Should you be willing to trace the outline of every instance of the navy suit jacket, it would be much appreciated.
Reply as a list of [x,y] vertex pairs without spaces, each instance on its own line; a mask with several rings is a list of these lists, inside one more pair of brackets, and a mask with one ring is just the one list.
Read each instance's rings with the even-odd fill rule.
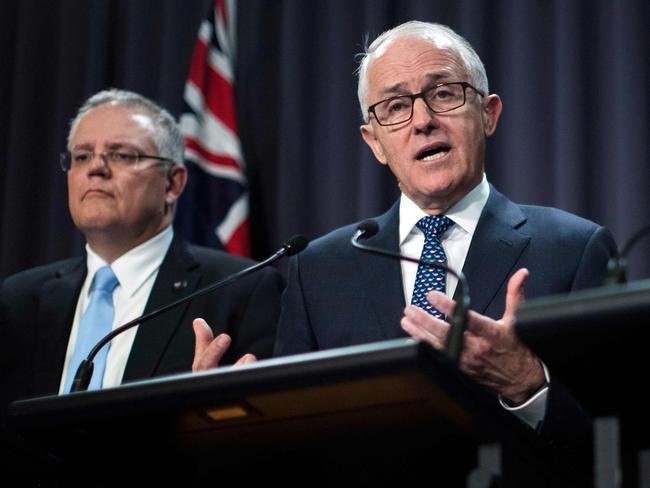
[[[405,307],[400,264],[398,260],[359,251],[349,244],[357,225],[351,225],[337,230],[311,243],[307,249],[291,259],[274,352],[278,356],[406,337],[399,324]],[[499,319],[504,311],[507,280],[521,266],[531,271],[525,286],[525,297],[530,298],[601,286],[606,276],[607,261],[616,251],[610,231],[594,223],[557,209],[533,206],[516,205],[491,187],[490,195],[478,223],[463,269],[468,281],[472,310]],[[559,383],[552,380],[547,399],[547,410],[540,437],[555,451],[558,446],[560,459],[568,451],[590,457],[591,418]],[[377,234],[365,241],[369,245],[399,252],[399,201],[388,212],[376,218],[380,228]]]
[[[13,400],[57,393],[78,296],[86,275],[86,258],[79,257],[24,271],[5,279],[0,290],[0,393],[3,407]],[[221,364],[231,363],[247,351],[263,358],[271,355],[279,311],[280,295],[284,286],[282,276],[273,268],[267,268],[226,287],[202,296],[167,312],[139,327],[126,367],[123,382],[191,370],[194,348],[194,336],[190,321],[200,316],[209,323],[215,333],[228,332],[234,341]],[[251,265],[252,261],[212,249],[190,245],[175,236],[163,261],[145,308],[145,313],[152,311]]]
[[[307,249],[291,259],[274,355],[285,355],[397,338],[406,336],[399,324],[405,304],[400,265],[398,260],[362,252],[352,247],[350,240],[356,229],[356,224],[341,228],[311,243]],[[530,298],[601,286],[606,276],[607,261],[615,251],[615,244],[608,230],[589,221],[557,209],[543,207],[516,205],[491,187],[490,195],[478,223],[463,269],[468,281],[472,309],[493,318],[500,318],[504,311],[507,280],[520,267],[528,267],[530,274],[525,286],[525,297]],[[376,218],[380,231],[365,243],[399,253],[399,201],[388,212]]]

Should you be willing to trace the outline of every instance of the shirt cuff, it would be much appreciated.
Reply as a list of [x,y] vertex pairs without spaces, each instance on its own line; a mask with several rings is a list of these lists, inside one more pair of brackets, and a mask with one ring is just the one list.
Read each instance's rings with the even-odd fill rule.
[[534,429],[538,429],[545,417],[548,392],[550,379],[547,367],[544,363],[540,361],[543,368],[546,382],[544,386],[533,395],[532,397],[522,404],[513,407],[509,405],[499,396],[499,401],[502,407],[512,413],[527,424]]

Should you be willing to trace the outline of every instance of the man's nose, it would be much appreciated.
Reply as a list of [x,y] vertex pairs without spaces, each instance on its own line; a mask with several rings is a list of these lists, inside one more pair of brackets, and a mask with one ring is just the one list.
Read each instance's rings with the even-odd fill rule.
[[109,171],[109,167],[107,158],[105,153],[95,153],[90,161],[88,165],[88,171],[89,175],[96,174],[104,174]]
[[412,122],[415,129],[420,132],[429,132],[438,127],[437,114],[430,109],[421,97],[414,100]]

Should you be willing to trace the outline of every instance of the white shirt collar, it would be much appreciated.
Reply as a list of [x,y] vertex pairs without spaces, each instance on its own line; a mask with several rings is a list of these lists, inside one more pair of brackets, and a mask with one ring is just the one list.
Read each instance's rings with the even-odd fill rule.
[[[170,245],[173,238],[173,230],[171,224],[154,237],[123,254],[110,265],[118,280],[120,285],[128,297],[132,296],[149,277],[158,270]],[[97,270],[101,267],[108,264],[86,244],[88,277],[92,278]]]
[[[481,182],[444,214],[456,223],[454,224],[472,237],[484,207],[489,197],[490,189],[485,173],[484,172]],[[399,213],[399,233],[400,245],[402,245],[412,232],[420,232],[416,225],[419,220],[427,215],[424,211],[417,206],[409,197],[402,193],[401,195]]]

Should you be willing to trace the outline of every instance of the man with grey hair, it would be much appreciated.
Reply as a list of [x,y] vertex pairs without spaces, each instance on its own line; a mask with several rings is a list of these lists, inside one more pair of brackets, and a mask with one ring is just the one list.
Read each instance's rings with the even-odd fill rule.
[[[134,92],[112,89],[95,94],[86,101],[71,124],[67,151],[60,160],[67,177],[69,210],[75,225],[86,237],[86,255],[27,270],[5,279],[0,290],[0,388],[3,408],[12,400],[68,392],[78,365],[98,339],[120,325],[178,299],[249,266],[253,262],[212,249],[190,245],[174,234],[172,223],[178,200],[186,185],[187,171],[183,163],[184,140],[172,115],[150,100]],[[278,271],[267,269],[217,292],[205,295],[116,337],[98,356],[90,388],[112,387],[129,381],[191,370],[196,340],[192,325],[200,338],[218,335],[216,342],[230,346],[227,354],[218,358],[225,364],[271,355],[283,281]],[[87,335],[85,314],[91,310],[102,310],[92,326],[94,336]],[[110,305],[93,304],[102,292],[107,294]],[[207,318],[213,329],[207,328],[205,321],[195,317]],[[105,292],[99,283],[111,283]]]
[[[448,27],[437,24],[412,21],[385,32],[370,45],[360,62],[358,95],[364,121],[359,131],[380,164],[387,165],[396,178],[402,196],[386,213],[375,218],[380,230],[366,241],[368,245],[428,261],[436,260],[464,273],[468,281],[472,307],[460,362],[461,370],[493,391],[495,403],[525,424],[556,461],[583,466],[590,464],[591,418],[516,335],[514,329],[516,308],[524,299],[603,285],[608,261],[616,248],[610,232],[601,226],[557,209],[514,204],[488,183],[485,173],[485,140],[495,132],[502,109],[501,97],[490,93],[483,63],[468,42]],[[440,348],[445,342],[449,327],[444,318],[453,311],[457,280],[451,274],[358,251],[349,242],[358,229],[356,223],[334,231],[311,243],[307,250],[291,258],[273,355],[282,356],[411,336]],[[417,476],[419,462],[435,462],[430,443],[422,453],[415,445],[401,458],[372,466],[381,483],[388,468],[403,482],[408,474],[445,485],[443,468]],[[221,351],[204,346],[199,369],[215,365]],[[526,487],[543,480],[526,473]],[[361,481],[369,483],[369,471],[360,470]],[[337,451],[330,459],[339,460],[349,457]],[[360,453],[353,452],[352,465]]]
[[[426,260],[436,260],[464,273],[468,281],[472,307],[459,368],[495,393],[495,400],[554,445],[559,455],[569,458],[589,443],[589,418],[531,351],[514,334],[515,309],[525,296],[535,297],[602,285],[608,260],[616,249],[610,233],[602,227],[561,210],[514,204],[488,183],[484,170],[486,138],[494,133],[503,107],[499,95],[490,94],[483,64],[468,42],[444,25],[410,21],[380,35],[370,46],[360,62],[358,95],[364,120],[360,134],[380,163],[390,168],[402,194],[389,211],[375,218],[380,230],[366,244]],[[407,336],[418,338],[439,349],[444,344],[449,326],[444,317],[453,310],[457,281],[452,275],[354,250],[349,241],[357,229],[356,224],[339,229],[311,243],[307,250],[291,259],[274,354],[287,355]]]

